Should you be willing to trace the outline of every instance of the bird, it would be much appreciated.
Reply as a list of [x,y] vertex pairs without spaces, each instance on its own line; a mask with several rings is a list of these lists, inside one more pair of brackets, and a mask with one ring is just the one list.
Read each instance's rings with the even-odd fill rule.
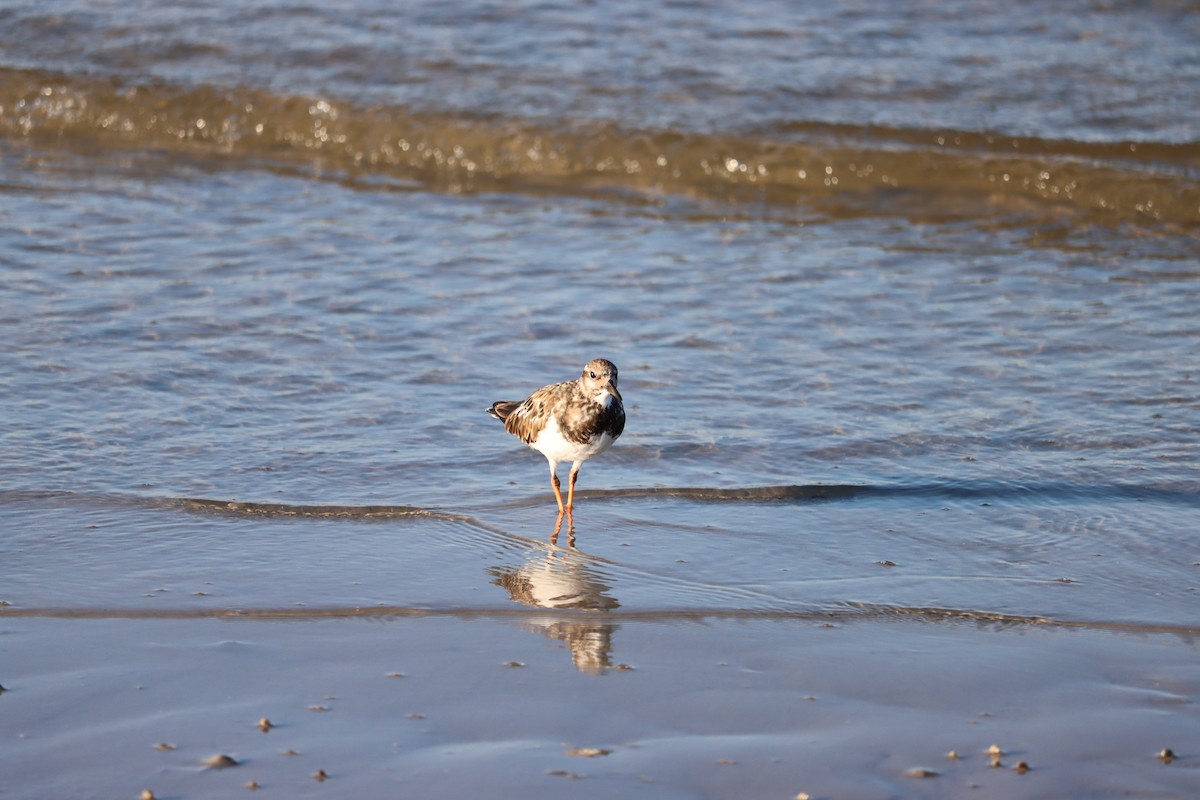
[[[496,401],[486,411],[492,416],[504,422],[506,431],[542,454],[548,461],[552,486],[557,504],[560,525],[564,512],[573,515],[573,497],[578,473],[583,462],[608,450],[624,430],[626,418],[622,397],[618,389],[618,367],[607,359],[593,359],[585,365],[578,379],[548,385],[534,392],[524,401]],[[567,499],[564,506],[557,471],[560,463],[572,461]]]

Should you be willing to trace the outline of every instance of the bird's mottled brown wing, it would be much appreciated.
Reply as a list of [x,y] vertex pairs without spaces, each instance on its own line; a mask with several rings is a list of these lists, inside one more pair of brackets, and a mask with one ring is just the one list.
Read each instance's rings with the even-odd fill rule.
[[533,442],[546,424],[554,407],[565,390],[573,381],[544,387],[536,391],[522,403],[502,402],[494,404],[488,412],[504,420],[507,432],[516,435],[525,445]]

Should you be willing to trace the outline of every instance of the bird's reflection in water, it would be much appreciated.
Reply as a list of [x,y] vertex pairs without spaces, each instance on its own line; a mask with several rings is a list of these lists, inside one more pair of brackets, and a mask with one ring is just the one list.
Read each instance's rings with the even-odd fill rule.
[[[542,609],[607,611],[619,607],[618,601],[608,594],[610,587],[595,568],[589,564],[589,557],[573,548],[563,549],[555,547],[548,552],[542,552],[516,567],[491,567],[488,571],[493,577],[492,583],[507,590],[513,601]],[[568,645],[576,668],[585,673],[602,674],[612,667],[612,639],[618,624],[580,617],[555,619],[529,623],[529,628]]]
[[[564,518],[564,512],[560,510],[552,533],[549,538],[549,543],[557,546]],[[568,523],[567,542],[568,547],[574,549],[576,544],[576,537],[573,518],[573,514],[567,514]]]

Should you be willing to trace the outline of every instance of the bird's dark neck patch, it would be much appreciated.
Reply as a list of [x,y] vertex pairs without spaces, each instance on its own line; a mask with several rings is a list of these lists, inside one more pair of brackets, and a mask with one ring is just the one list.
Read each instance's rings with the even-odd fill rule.
[[597,436],[606,433],[615,439],[620,435],[624,428],[625,415],[621,404],[613,398],[606,406],[594,400],[590,399],[580,407],[577,413],[564,415],[559,421],[559,426],[562,436],[569,441],[582,444],[590,441]]

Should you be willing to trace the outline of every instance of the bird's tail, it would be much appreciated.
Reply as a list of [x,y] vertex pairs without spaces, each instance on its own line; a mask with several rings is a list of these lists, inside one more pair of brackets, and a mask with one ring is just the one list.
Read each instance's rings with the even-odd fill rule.
[[486,409],[487,413],[497,419],[504,421],[521,405],[519,401],[496,401],[490,408]]

